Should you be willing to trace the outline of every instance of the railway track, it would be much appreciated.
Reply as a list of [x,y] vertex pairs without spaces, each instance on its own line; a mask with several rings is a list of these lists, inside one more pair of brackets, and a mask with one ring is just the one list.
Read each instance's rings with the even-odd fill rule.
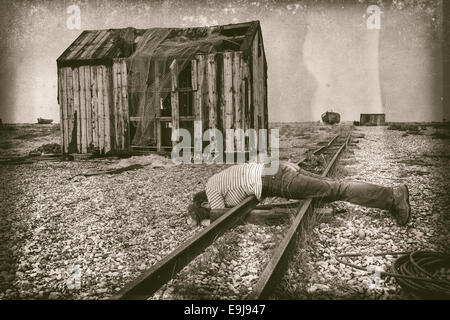
[[[125,286],[110,299],[115,300],[135,300],[148,299],[165,284],[175,277],[177,273],[181,270],[205,250],[220,236],[236,225],[239,221],[243,221],[248,213],[254,208],[265,209],[276,207],[286,207],[298,209],[297,213],[284,237],[274,250],[270,259],[259,278],[251,293],[247,295],[247,299],[264,299],[268,298],[278,279],[283,273],[292,247],[296,239],[302,219],[311,208],[312,198],[304,201],[293,201],[268,205],[258,205],[258,200],[253,196],[247,198],[240,204],[229,210],[192,238],[186,242]],[[328,143],[313,151],[311,155],[328,154],[331,158],[321,175],[326,176],[335,163],[343,149],[348,145],[351,135],[344,137],[337,135],[332,138]],[[307,162],[307,156],[294,163],[301,165]]]
[[[331,146],[336,140],[339,136],[337,133],[326,145],[324,145],[322,146],[312,152],[312,155],[317,155],[319,154]],[[295,161],[296,165],[299,165],[307,160],[309,158],[306,156],[304,156],[296,162]]]

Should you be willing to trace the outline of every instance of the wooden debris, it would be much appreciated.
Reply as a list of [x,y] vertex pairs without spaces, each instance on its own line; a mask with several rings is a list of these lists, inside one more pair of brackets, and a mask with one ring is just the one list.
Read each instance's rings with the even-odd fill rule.
[[127,171],[133,170],[140,169],[150,164],[141,165],[143,164],[132,164],[132,165],[125,167],[115,169],[111,169],[102,171],[98,171],[89,173],[83,173],[75,175],[69,178],[69,180],[70,180],[78,176],[84,176],[86,177],[99,175],[106,174],[118,174]]

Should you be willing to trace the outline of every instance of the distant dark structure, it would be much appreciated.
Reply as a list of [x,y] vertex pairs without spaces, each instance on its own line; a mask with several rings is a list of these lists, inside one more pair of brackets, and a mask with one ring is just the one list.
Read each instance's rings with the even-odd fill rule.
[[327,111],[321,115],[322,121],[327,124],[336,124],[340,122],[340,114],[336,112],[331,112]]
[[51,119],[38,118],[37,120],[38,124],[50,124],[54,121]]
[[385,115],[384,113],[382,114],[361,114],[360,117],[360,125],[373,126],[381,126],[385,125]]

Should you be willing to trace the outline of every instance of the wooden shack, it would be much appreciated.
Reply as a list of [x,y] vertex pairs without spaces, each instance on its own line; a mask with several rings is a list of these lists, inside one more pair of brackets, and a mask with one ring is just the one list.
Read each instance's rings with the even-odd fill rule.
[[[57,60],[58,78],[58,102],[60,107],[61,141],[64,153],[87,153],[96,152],[103,154],[132,151],[133,149],[168,150],[172,149],[171,133],[178,128],[185,128],[192,132],[194,120],[201,121],[203,130],[210,128],[222,130],[240,128],[245,130],[251,128],[257,129],[268,128],[267,83],[267,65],[260,23],[254,22],[208,27],[188,28],[116,29],[85,31],[69,46]],[[144,87],[136,91],[135,79],[141,79],[144,75]],[[171,49],[181,47],[186,48],[177,55]],[[140,60],[148,58],[148,63],[136,64]],[[149,41],[151,37],[160,39]],[[146,49],[152,45],[151,51]]]

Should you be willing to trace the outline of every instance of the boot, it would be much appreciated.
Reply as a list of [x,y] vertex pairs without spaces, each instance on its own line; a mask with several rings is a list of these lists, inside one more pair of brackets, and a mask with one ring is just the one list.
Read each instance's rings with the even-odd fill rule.
[[407,186],[404,184],[393,188],[394,201],[392,207],[390,211],[399,226],[405,226],[408,222],[410,220],[411,212],[409,201],[409,192]]

